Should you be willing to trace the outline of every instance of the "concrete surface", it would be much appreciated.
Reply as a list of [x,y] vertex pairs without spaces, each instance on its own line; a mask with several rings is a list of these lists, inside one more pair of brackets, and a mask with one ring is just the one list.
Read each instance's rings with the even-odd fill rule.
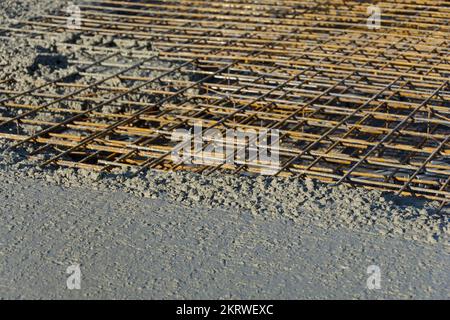
[[[274,217],[263,218],[246,213],[200,208],[188,208],[158,200],[138,198],[119,191],[113,193],[80,188],[64,188],[33,180],[24,179],[19,181],[5,181],[0,187],[0,232],[1,236],[0,297],[4,299],[196,299],[303,299],[324,298],[351,299],[450,298],[450,255],[448,247],[362,233],[326,229]],[[72,264],[81,264],[81,290],[68,290],[66,269]],[[367,290],[367,268],[371,265],[378,265],[381,271],[381,290]]]

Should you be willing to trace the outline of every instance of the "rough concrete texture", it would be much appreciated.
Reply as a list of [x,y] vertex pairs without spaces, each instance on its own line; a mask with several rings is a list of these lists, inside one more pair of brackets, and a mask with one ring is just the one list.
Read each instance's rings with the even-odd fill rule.
[[35,168],[35,164],[22,158],[19,152],[2,152],[3,157],[0,161],[1,174],[11,180],[19,180],[25,178],[31,178],[69,187],[89,187],[96,190],[123,191],[142,198],[162,199],[172,203],[182,204],[187,207],[200,207],[233,210],[239,212],[249,212],[255,216],[283,218],[310,223],[326,228],[344,228],[387,236],[395,236],[431,244],[439,242],[449,246],[450,237],[449,218],[446,212],[437,213],[435,208],[438,204],[418,199],[399,197],[377,191],[341,186],[333,187],[311,180],[304,180],[296,178],[258,177],[223,175],[206,176],[185,172],[167,172],[149,171],[137,177],[133,177],[131,172],[117,170],[110,173],[100,173],[83,170],[61,168],[53,170],[43,170]]
[[68,3],[72,2],[74,3],[77,1],[53,0],[24,0],[20,1],[12,0],[2,0],[0,4],[0,23],[5,23],[13,19],[25,19],[30,18],[42,12],[50,12],[53,10],[59,9]]
[[[82,298],[167,299],[266,299],[361,298],[366,299],[397,298],[448,298],[450,252],[441,245],[431,246],[401,239],[348,231],[342,228],[328,230],[311,224],[275,216],[265,217],[236,210],[216,210],[204,208],[189,208],[157,199],[147,199],[130,195],[122,191],[97,191],[84,187],[61,187],[54,184],[25,178],[8,180],[3,178],[0,187],[0,201],[4,204],[0,211],[1,253],[0,282],[0,297],[5,298],[51,298],[78,299]],[[81,289],[71,291],[66,288],[66,268],[73,264],[81,264]],[[369,290],[366,286],[369,265],[378,265],[381,271],[381,290]]]
[[[436,203],[342,186],[334,188],[309,180],[275,178],[271,177],[202,176],[184,172],[164,173],[151,171],[132,179],[131,172],[117,171],[102,174],[72,169],[41,170],[23,156],[24,150],[5,151],[6,144],[0,148],[0,283],[0,298],[291,298],[449,298],[449,276],[450,220],[448,212],[436,214]],[[0,78],[13,73],[17,81],[15,90],[27,89],[37,79],[52,79],[74,71],[64,63],[70,55],[51,44],[37,46],[24,39],[13,45],[7,41],[0,41]],[[1,18],[28,17],[42,9],[53,9],[65,2],[43,1],[0,1]],[[65,287],[66,269],[72,262],[81,264],[83,278],[81,291],[70,291]],[[380,266],[382,273],[382,289],[373,291],[366,289],[367,267],[372,264]],[[97,39],[102,43],[113,39]]]

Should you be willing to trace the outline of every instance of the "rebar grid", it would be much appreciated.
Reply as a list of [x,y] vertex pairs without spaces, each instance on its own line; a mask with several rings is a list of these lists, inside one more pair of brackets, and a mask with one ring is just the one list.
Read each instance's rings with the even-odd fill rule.
[[[316,178],[329,183],[345,183],[438,200],[444,205],[450,201],[450,146],[449,137],[450,115],[450,39],[450,1],[386,1],[379,5],[383,13],[382,29],[372,30],[367,27],[367,4],[355,1],[297,1],[239,0],[214,2],[182,0],[141,2],[99,1],[82,4],[81,27],[68,28],[66,13],[54,13],[29,21],[18,21],[0,28],[2,38],[26,37],[31,42],[41,43],[53,38],[57,46],[79,53],[68,62],[79,68],[78,72],[22,92],[15,90],[13,77],[0,83],[0,137],[14,141],[13,147],[28,145],[32,156],[41,159],[41,165],[54,164],[102,171],[117,167],[132,167],[139,172],[147,168],[162,170],[190,170],[203,173],[220,172],[239,172],[258,173],[269,164],[246,160],[218,164],[192,163],[175,163],[170,156],[176,144],[172,139],[175,130],[201,124],[204,131],[214,128],[224,132],[228,129],[277,129],[280,133],[280,165],[275,172],[282,177],[292,175]],[[124,50],[122,45],[132,41],[134,49]]]

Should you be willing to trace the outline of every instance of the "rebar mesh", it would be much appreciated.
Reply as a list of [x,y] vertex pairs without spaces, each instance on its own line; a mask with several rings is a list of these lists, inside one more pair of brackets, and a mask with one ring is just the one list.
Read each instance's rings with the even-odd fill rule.
[[382,29],[374,30],[367,28],[367,3],[352,1],[252,1],[248,0],[218,1],[160,1],[146,2],[99,1],[81,4],[82,17],[80,28],[68,28],[66,12],[53,13],[28,21],[18,21],[0,28],[1,38],[24,37],[35,43],[45,42],[54,36],[57,46],[79,53],[68,62],[79,69],[75,73],[22,92],[14,89],[14,76],[0,83],[0,138],[16,141],[12,147],[27,144],[34,148],[30,155],[42,159],[42,165],[52,164],[100,170],[123,166],[137,169],[182,170],[209,173],[217,171],[258,173],[262,168],[255,162],[243,162],[212,164],[175,164],[170,156],[175,144],[172,137],[174,131],[181,128],[190,129],[199,122],[204,129],[277,129],[280,133],[279,165],[275,174],[310,177],[333,183],[344,183],[429,198],[446,204],[450,199],[450,81],[450,1],[385,1],[379,4],[383,12]]

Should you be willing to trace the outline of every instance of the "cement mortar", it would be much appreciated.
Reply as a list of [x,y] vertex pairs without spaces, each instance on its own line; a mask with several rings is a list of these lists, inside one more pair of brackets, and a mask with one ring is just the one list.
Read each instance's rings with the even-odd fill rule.
[[344,185],[333,187],[309,179],[281,178],[266,176],[251,177],[247,176],[221,175],[204,176],[188,172],[163,172],[151,170],[137,177],[132,177],[132,172],[117,169],[110,173],[102,173],[68,168],[48,169],[44,170],[36,168],[36,164],[25,159],[17,152],[3,152],[0,159],[0,178],[5,179],[14,179],[31,178],[69,187],[86,187],[98,190],[124,191],[133,195],[147,198],[160,199],[192,208],[197,206],[245,212],[264,217],[278,216],[302,223],[310,223],[325,228],[345,228],[388,236],[399,237],[430,243],[443,243],[449,245],[450,233],[448,213],[443,212],[436,214],[436,203],[414,198],[398,197],[391,194],[359,188],[348,187]]

